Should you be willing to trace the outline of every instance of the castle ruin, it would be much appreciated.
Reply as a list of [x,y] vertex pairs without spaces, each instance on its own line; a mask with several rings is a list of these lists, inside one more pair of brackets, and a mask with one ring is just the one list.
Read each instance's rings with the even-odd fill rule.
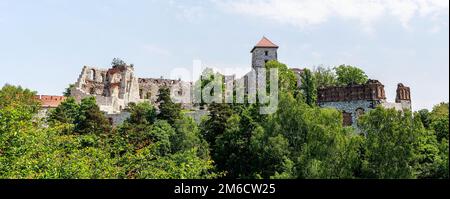
[[[84,66],[73,88],[71,88],[71,96],[78,101],[86,97],[95,97],[100,110],[104,112],[113,124],[118,124],[125,120],[130,114],[123,110],[131,103],[149,102],[157,106],[157,97],[159,93],[159,88],[164,86],[169,88],[172,96],[187,99],[191,99],[193,86],[192,82],[187,82],[179,80],[158,78],[140,78],[135,76],[133,66],[122,63],[114,65],[108,69],[101,69],[92,67]],[[321,107],[328,107],[337,109],[343,113],[343,124],[356,126],[356,121],[360,115],[378,106],[400,110],[411,109],[410,88],[400,83],[398,85],[396,99],[394,103],[387,101],[385,96],[384,85],[380,82],[376,80],[369,80],[366,84],[360,85],[337,86],[318,89],[318,105]],[[273,60],[278,61],[278,56],[277,51],[279,47],[264,36],[251,50],[252,56],[252,70],[256,70],[264,67],[267,62]],[[47,108],[56,107],[65,98],[57,96],[40,96],[36,99],[42,101],[43,106],[48,106]],[[244,81],[247,94],[248,91],[250,72],[241,79],[235,80],[233,76],[226,77],[226,85],[231,81]],[[195,112],[202,112],[200,115],[208,114],[204,110],[200,110],[191,103],[182,103],[183,108],[191,110]],[[297,78],[297,86],[301,85],[301,75],[304,69],[292,68]],[[199,119],[199,114],[194,114],[193,117]]]
[[384,85],[377,80],[369,80],[366,84],[358,85],[339,86],[322,88],[318,89],[317,101],[319,106],[333,108],[340,110],[343,115],[343,124],[356,126],[356,122],[359,116],[370,110],[375,108],[378,106],[382,106],[386,108],[393,108],[402,111],[407,109],[411,110],[410,88],[398,83],[396,103],[388,102],[386,99]]

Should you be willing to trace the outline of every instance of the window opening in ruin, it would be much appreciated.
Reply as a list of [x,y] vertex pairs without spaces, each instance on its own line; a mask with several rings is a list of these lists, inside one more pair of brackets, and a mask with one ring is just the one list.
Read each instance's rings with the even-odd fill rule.
[[265,56],[268,56],[268,51],[265,51]]
[[90,94],[93,94],[91,95],[95,94],[95,88],[90,88]]
[[343,125],[345,126],[349,126],[353,124],[352,118],[352,114],[350,113],[348,113],[344,111],[342,114],[343,114]]
[[90,75],[90,80],[95,80],[95,70],[92,69]]

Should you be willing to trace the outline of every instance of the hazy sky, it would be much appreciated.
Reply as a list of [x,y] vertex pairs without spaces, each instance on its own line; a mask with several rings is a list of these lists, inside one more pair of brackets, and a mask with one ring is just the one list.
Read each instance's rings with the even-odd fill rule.
[[167,77],[172,69],[178,67],[191,68],[194,59],[199,59],[207,65],[217,67],[235,67],[250,71],[251,49],[264,35],[279,45],[278,60],[292,67],[336,66],[342,64],[354,65],[364,69],[370,78],[379,80],[384,84],[388,100],[394,102],[396,85],[400,82],[411,87],[413,109],[430,108],[436,103],[449,100],[449,4],[447,0],[412,0],[408,1],[378,0],[278,0],[235,0],[161,1],[105,0],[0,0],[0,85],[7,83],[26,87],[44,94],[60,95],[67,85],[76,81],[83,65],[107,68],[115,56],[135,65],[136,74],[141,77]]

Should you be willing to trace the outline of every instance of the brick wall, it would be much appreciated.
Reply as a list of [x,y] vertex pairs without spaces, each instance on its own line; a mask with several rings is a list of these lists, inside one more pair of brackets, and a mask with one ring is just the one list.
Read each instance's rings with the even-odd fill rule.
[[35,98],[36,100],[40,101],[42,107],[47,108],[55,108],[60,105],[59,104],[65,100],[65,97],[63,96],[59,96],[41,95],[36,95]]

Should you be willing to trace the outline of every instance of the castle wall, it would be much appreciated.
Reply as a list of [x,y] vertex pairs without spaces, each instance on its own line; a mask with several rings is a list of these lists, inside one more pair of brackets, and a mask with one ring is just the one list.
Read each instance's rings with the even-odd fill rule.
[[343,101],[366,100],[382,100],[386,99],[385,95],[384,86],[379,81],[375,80],[369,80],[368,83],[361,85],[352,85],[340,87],[338,86],[333,87],[329,87],[318,89],[318,102],[330,102]]
[[185,82],[178,80],[147,78],[138,78],[134,76],[134,69],[130,66],[119,66],[108,69],[101,69],[85,66],[84,66],[80,75],[74,87],[71,91],[71,95],[78,101],[84,98],[92,96],[96,98],[97,103],[101,110],[109,114],[118,114],[131,102],[137,103],[147,101],[156,105],[157,97],[158,99],[159,89],[163,86],[168,86],[176,100],[183,99],[178,102],[182,103],[184,108],[191,108],[190,103],[191,86],[190,82]]
[[318,89],[318,105],[322,107],[326,107],[338,109],[343,113],[344,118],[343,125],[351,125],[356,127],[356,121],[360,115],[375,108],[380,105],[385,108],[393,108],[399,111],[403,111],[407,109],[411,109],[411,103],[409,95],[409,87],[402,86],[404,84],[399,84],[397,91],[396,103],[388,102],[387,103],[383,84],[376,80],[369,80],[366,84],[360,85],[352,85],[340,87],[330,87]]
[[45,108],[55,108],[66,99],[64,96],[59,96],[41,95],[37,95],[33,98],[40,102],[42,107]]
[[100,108],[100,110],[110,114],[115,113],[119,113],[126,107],[129,102],[137,102],[139,99],[139,86],[137,78],[133,76],[134,70],[131,66],[120,66],[111,68],[107,70],[84,66],[78,79],[71,91],[71,96],[75,98],[78,101],[86,97],[94,96]]
[[122,111],[121,113],[109,114],[105,114],[105,117],[108,118],[109,122],[114,126],[116,126],[123,123],[126,119],[130,117],[131,114],[130,113],[126,111]]
[[[320,107],[329,108],[334,108],[340,110],[344,115],[344,125],[351,125],[355,127],[356,127],[356,122],[360,114],[364,113],[374,108],[378,105],[378,101],[370,100],[352,100],[351,101],[347,101],[325,102],[320,102],[319,105]],[[346,119],[346,115],[346,114],[350,114],[347,116],[351,116],[351,120],[350,118]]]

